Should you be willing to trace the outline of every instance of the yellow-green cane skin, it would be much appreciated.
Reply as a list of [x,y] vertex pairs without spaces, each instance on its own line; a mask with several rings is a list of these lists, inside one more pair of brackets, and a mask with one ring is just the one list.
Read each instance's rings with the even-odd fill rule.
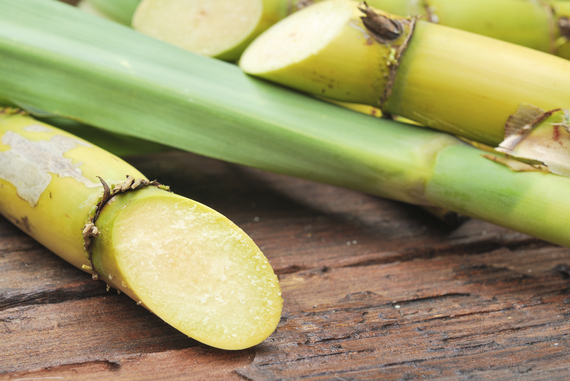
[[547,110],[564,107],[570,103],[570,62],[558,57],[519,46],[426,22],[420,21],[416,26],[413,36],[401,61],[391,95],[385,105],[384,111],[414,120],[424,125],[491,145],[496,147],[504,138],[504,125],[522,102]]
[[[142,174],[127,163],[90,143],[24,115],[7,113],[5,109],[0,115],[0,155],[3,165],[0,171],[0,209],[3,215],[43,245],[73,265],[87,272],[91,272],[91,264],[84,249],[82,231],[90,215],[103,193],[98,175],[110,183],[124,182],[126,175],[144,178]],[[33,167],[26,165],[25,160],[17,160],[24,154],[20,152],[30,152],[28,160],[40,161],[49,159],[54,165],[46,165],[27,174],[25,170]],[[41,147],[48,150],[49,155],[42,152]]]
[[567,202],[561,190],[570,187],[570,178],[539,172],[515,172],[508,167],[483,157],[479,151],[471,147],[457,147],[448,147],[440,153],[434,166],[433,178],[427,183],[426,192],[427,198],[440,206],[460,213],[464,212],[472,217],[487,221],[552,242],[568,247],[570,243],[570,238],[566,231],[569,224],[570,203]]
[[549,5],[531,1],[511,0],[464,0],[460,1],[448,0],[428,0],[422,1],[400,0],[371,0],[367,2],[369,6],[400,16],[418,16],[427,21],[486,36],[546,52],[554,53],[554,42],[558,36],[554,27],[555,20]]

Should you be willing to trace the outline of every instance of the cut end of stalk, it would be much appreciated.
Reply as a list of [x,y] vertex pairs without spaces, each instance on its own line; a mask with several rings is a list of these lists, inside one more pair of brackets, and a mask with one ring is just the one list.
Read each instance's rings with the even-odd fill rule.
[[238,2],[234,0],[143,0],[134,14],[132,24],[135,29],[145,34],[201,55],[215,57],[222,56],[238,46],[254,32],[261,19],[263,10],[263,4],[261,0],[242,0]]
[[[112,237],[117,266],[129,289],[138,301],[169,324],[196,340],[214,347],[232,350],[244,349],[260,343],[274,331],[280,319],[282,300],[278,280],[266,258],[252,240],[245,233],[226,218],[208,207],[188,199],[161,191],[166,196],[159,198],[132,199],[119,213],[113,224]],[[109,233],[103,231],[102,236]]]
[[327,1],[312,6],[297,12],[271,27],[255,40],[245,51],[240,61],[240,66],[246,73],[261,76],[303,61],[325,48],[342,30],[350,20],[353,14],[353,7],[347,2]]
[[341,101],[381,106],[393,82],[401,54],[406,48],[408,39],[413,29],[413,21],[394,18],[387,14],[349,0],[330,0],[312,5],[282,20],[259,36],[245,51],[240,60],[240,67],[247,73],[309,93]]

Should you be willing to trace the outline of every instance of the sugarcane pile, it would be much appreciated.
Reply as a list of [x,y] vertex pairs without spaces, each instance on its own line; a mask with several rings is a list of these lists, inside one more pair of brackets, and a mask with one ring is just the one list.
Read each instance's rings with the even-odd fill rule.
[[[274,172],[345,187],[435,210],[449,211],[506,227],[569,247],[570,202],[564,195],[570,191],[568,150],[570,141],[570,64],[567,60],[570,6],[563,1],[480,0],[411,2],[388,0],[360,3],[347,0],[308,1],[212,0],[83,0],[78,8],[46,0],[0,0],[0,191],[0,212],[56,254],[129,296],[184,333],[212,346],[235,350],[256,345],[270,335],[278,323],[282,302],[276,276],[254,242],[227,219],[205,206],[170,193],[166,187],[91,144],[47,124],[58,125],[91,137],[105,130],[110,136],[97,142],[104,148],[117,149],[116,139],[127,139],[133,153],[170,147]],[[366,115],[372,108],[383,115],[381,119]]]

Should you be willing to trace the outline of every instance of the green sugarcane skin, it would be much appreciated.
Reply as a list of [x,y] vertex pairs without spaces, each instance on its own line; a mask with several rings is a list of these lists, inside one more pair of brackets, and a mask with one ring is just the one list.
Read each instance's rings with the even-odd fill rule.
[[421,16],[424,20],[509,42],[546,52],[554,53],[554,40],[560,36],[552,25],[553,21],[549,5],[531,1],[511,0],[428,0],[422,1],[400,0],[371,0],[367,2],[369,6],[400,16]]
[[[247,76],[233,65],[188,53],[55,2],[32,0],[33,8],[8,0],[2,0],[0,18],[0,96],[89,123],[111,131],[126,133],[201,154],[266,170],[334,184],[416,204],[455,208],[468,216],[476,216],[509,228],[518,228],[530,234],[570,247],[570,235],[553,233],[561,226],[570,226],[570,213],[558,213],[570,207],[568,198],[540,197],[541,210],[522,221],[514,211],[527,209],[528,198],[524,188],[506,195],[502,185],[524,180],[532,183],[535,192],[564,194],[570,191],[570,180],[550,174],[516,173],[479,155],[483,152],[467,146],[446,134],[367,116],[301,95]],[[500,179],[489,183],[484,199],[478,195],[478,189],[484,178]],[[459,164],[462,182],[455,179],[447,169]],[[489,209],[492,204],[503,205],[498,209]]]
[[570,14],[570,4],[566,1],[489,0],[425,0],[421,1],[413,0],[369,0],[367,5],[395,15],[406,16],[418,16],[425,20],[458,29],[512,43],[556,55],[566,59],[570,59],[570,45],[567,38],[561,36],[561,31],[558,25],[560,18],[568,18]]
[[88,0],[94,7],[102,13],[114,20],[125,25],[131,25],[132,17],[135,11],[141,0]]
[[479,151],[468,147],[455,146],[447,148],[438,155],[432,176],[426,188],[426,196],[433,202],[460,213],[466,212],[473,217],[500,225],[502,220],[510,220],[509,228],[528,234],[536,236],[536,232],[540,230],[540,238],[552,242],[568,234],[567,216],[570,212],[570,204],[562,200],[565,195],[559,192],[561,186],[570,187],[570,178],[537,172],[514,172],[507,167],[481,157]]
[[558,1],[551,4],[553,12],[555,16],[556,28],[556,33],[557,39],[554,48],[555,50],[554,54],[565,59],[570,59],[570,2],[566,1]]
[[494,38],[545,52],[554,53],[553,41],[558,37],[551,28],[551,15],[548,7],[531,1],[509,0],[473,0],[469,1],[437,0],[427,0],[433,13],[431,17],[434,22],[447,26]]

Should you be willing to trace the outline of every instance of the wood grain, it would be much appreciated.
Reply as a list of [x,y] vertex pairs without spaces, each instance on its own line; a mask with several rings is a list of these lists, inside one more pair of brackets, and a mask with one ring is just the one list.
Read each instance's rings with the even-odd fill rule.
[[570,371],[570,250],[473,219],[456,228],[449,226],[419,208],[339,188],[263,172],[180,152],[131,157],[132,163],[148,176],[171,186],[177,192],[216,208],[237,223],[261,246],[280,278],[285,304],[282,319],[276,332],[262,344],[246,351],[228,352],[209,348],[182,335],[123,295],[106,291],[103,285],[53,255],[0,217],[0,380],[34,379],[218,380],[358,380],[430,378],[463,379],[567,379]]

